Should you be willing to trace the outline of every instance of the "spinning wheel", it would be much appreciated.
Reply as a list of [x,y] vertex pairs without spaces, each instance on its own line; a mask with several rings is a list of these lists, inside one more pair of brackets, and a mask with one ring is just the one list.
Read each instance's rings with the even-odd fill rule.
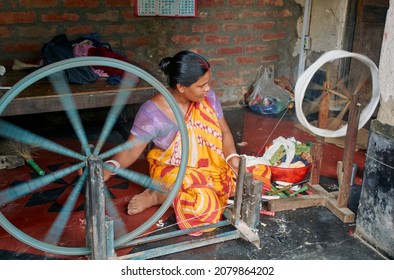
[[[373,114],[379,101],[378,72],[376,65],[368,58],[362,55],[340,50],[334,50],[324,54],[299,77],[295,89],[295,107],[297,117],[301,124],[316,135],[313,147],[312,162],[312,169],[309,183],[314,195],[301,199],[293,198],[286,200],[270,201],[269,206],[272,211],[285,210],[322,205],[328,208],[345,223],[354,222],[355,214],[347,208],[352,170],[358,129],[362,128]],[[345,136],[343,163],[337,165],[338,180],[340,184],[338,192],[328,192],[319,185],[321,164],[322,165],[324,138],[329,137],[333,138]]]
[[[345,136],[348,126],[350,108],[352,102],[360,109],[360,120],[358,124],[359,129],[365,125],[372,115],[379,101],[379,95],[377,71],[377,67],[370,59],[362,55],[339,50],[326,53],[322,56],[301,75],[297,82],[295,90],[295,104],[297,117],[302,125],[318,136],[327,137],[338,137]],[[313,122],[306,117],[315,113],[319,112],[318,122]]]
[[[136,76],[144,80],[151,85],[164,96],[175,115],[181,135],[181,159],[179,172],[173,186],[167,186],[166,189],[170,189],[166,200],[153,216],[136,229],[130,232],[121,232],[120,236],[115,236],[114,245],[115,250],[143,233],[160,219],[171,204],[182,183],[185,173],[188,156],[188,136],[182,113],[175,100],[165,87],[152,76],[136,66],[114,59],[99,57],[79,57],[65,60],[51,64],[35,71],[18,82],[0,99],[0,115],[18,94],[40,80],[48,78],[56,92],[81,145],[81,149],[77,152],[59,144],[6,121],[0,118],[0,136],[40,148],[76,160],[76,164],[28,181],[0,190],[0,205],[5,206],[22,197],[44,188],[49,184],[73,173],[77,179],[73,190],[43,240],[36,239],[16,227],[4,214],[0,212],[0,225],[15,238],[39,250],[62,255],[91,255],[95,258],[106,258],[107,254],[105,251],[108,234],[106,223],[108,215],[115,220],[115,232],[117,227],[122,227],[122,221],[117,220],[119,216],[113,204],[103,181],[102,172],[103,168],[115,171],[114,166],[102,162],[115,154],[136,145],[137,141],[124,143],[105,151],[103,149],[108,137],[128,99],[132,97],[135,80],[131,78]],[[74,104],[71,88],[68,83],[65,74],[66,70],[82,66],[106,66],[120,69],[124,71],[124,75],[115,99],[109,111],[97,142],[93,145],[89,143],[78,111]],[[66,247],[58,243],[79,196],[85,185],[86,237],[86,247]],[[118,169],[117,174],[127,180],[147,188],[159,191],[163,190],[162,186],[157,182],[152,181],[150,177],[141,173],[126,169]],[[80,169],[84,169],[81,176],[76,172]]]

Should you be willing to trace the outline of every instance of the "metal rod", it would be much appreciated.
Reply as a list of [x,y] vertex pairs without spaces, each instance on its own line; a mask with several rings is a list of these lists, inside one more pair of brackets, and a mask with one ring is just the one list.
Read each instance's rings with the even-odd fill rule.
[[240,238],[240,234],[237,229],[229,232],[221,233],[217,235],[202,239],[194,239],[190,241],[187,241],[176,244],[173,244],[135,253],[119,257],[119,259],[125,259],[129,260],[133,259],[140,260],[149,259],[160,256],[167,255],[205,246],[222,242],[235,239]]
[[95,260],[103,260],[107,259],[107,242],[105,226],[105,200],[104,191],[103,168],[102,162],[98,156],[91,155],[88,159],[89,177],[87,187],[87,191],[90,195],[90,207],[91,223],[87,233],[91,238],[92,258]]
[[139,238],[132,241],[128,243],[121,247],[128,247],[135,246],[148,243],[150,242],[154,242],[164,240],[170,238],[176,237],[189,234],[190,233],[202,230],[230,225],[230,224],[227,220],[223,220],[214,224],[196,227],[191,228],[189,229],[173,231],[174,232],[160,234],[147,237],[143,238]]

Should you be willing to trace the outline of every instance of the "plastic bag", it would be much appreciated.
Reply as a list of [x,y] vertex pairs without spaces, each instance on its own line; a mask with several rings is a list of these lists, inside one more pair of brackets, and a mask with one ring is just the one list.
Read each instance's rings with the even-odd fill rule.
[[277,114],[285,110],[288,106],[291,99],[290,95],[287,91],[276,84],[273,80],[273,69],[269,67],[265,67],[263,72],[259,79],[255,82],[253,91],[247,100],[249,108],[253,111],[262,114]]

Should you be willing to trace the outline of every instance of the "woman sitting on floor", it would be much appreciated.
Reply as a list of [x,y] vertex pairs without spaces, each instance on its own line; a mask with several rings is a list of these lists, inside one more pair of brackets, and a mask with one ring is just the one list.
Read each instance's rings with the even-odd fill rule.
[[[190,144],[189,158],[184,179],[179,191],[173,202],[173,207],[179,227],[182,229],[214,223],[220,221],[229,196],[235,192],[234,171],[238,169],[239,157],[233,155],[227,164],[225,158],[236,153],[234,141],[231,132],[223,115],[221,104],[209,84],[211,74],[209,62],[201,56],[191,51],[181,51],[174,56],[162,59],[159,65],[161,70],[166,74],[170,92],[175,99],[184,115]],[[141,106],[134,121],[128,141],[136,139],[145,139],[149,136],[147,141],[115,155],[112,160],[119,163],[120,167],[126,168],[133,164],[146,147],[151,139],[154,146],[149,152],[147,157],[151,178],[164,183],[168,187],[173,185],[178,173],[181,153],[180,134],[174,114],[163,95],[158,94]],[[147,189],[143,192],[133,197],[128,204],[127,213],[131,215],[136,214],[152,206],[162,204],[166,198],[165,194]],[[105,168],[104,179],[110,178],[110,171]]]

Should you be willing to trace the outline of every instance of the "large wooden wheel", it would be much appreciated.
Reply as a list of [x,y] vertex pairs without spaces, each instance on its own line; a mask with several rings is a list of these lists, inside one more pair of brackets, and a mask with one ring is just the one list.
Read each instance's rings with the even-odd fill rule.
[[[76,163],[73,165],[16,185],[12,187],[8,186],[0,190],[0,206],[5,207],[20,198],[43,189],[49,184],[71,174],[75,175],[76,183],[66,202],[51,227],[43,230],[47,231],[43,241],[33,237],[19,229],[0,211],[0,225],[15,238],[39,250],[62,255],[90,255],[94,258],[102,258],[106,239],[110,233],[106,230],[105,222],[107,217],[116,220],[119,216],[107,193],[106,187],[103,181],[102,169],[106,168],[115,171],[114,167],[110,164],[103,162],[115,154],[133,146],[137,142],[126,142],[103,152],[103,147],[128,99],[132,97],[132,91],[135,81],[127,76],[136,76],[144,80],[151,85],[164,96],[175,115],[180,130],[182,151],[179,173],[173,186],[165,186],[170,190],[166,200],[154,215],[133,231],[129,232],[124,232],[119,236],[115,236],[114,249],[121,247],[143,233],[159,220],[171,204],[182,183],[185,174],[189,146],[187,132],[182,113],[173,97],[161,83],[145,71],[131,64],[115,59],[100,57],[79,57],[65,60],[48,65],[31,73],[16,84],[0,99],[0,115],[18,94],[33,84],[43,79],[49,79],[56,92],[81,145],[80,149],[72,150],[0,118],[0,136],[15,141],[40,148],[61,155],[75,159]],[[82,66],[104,66],[122,69],[124,73],[118,92],[102,127],[102,131],[95,145],[89,144],[78,109],[74,105],[72,92],[65,75],[65,70]],[[84,187],[86,195],[85,208],[87,225],[86,230],[86,247],[67,247],[58,244],[68,220],[69,220],[76,202]],[[125,179],[145,187],[159,191],[163,190],[162,185],[154,181],[147,175],[127,169],[118,169],[117,174]],[[84,170],[81,176],[77,172],[80,168]],[[117,221],[116,225],[122,227],[122,221]]]

